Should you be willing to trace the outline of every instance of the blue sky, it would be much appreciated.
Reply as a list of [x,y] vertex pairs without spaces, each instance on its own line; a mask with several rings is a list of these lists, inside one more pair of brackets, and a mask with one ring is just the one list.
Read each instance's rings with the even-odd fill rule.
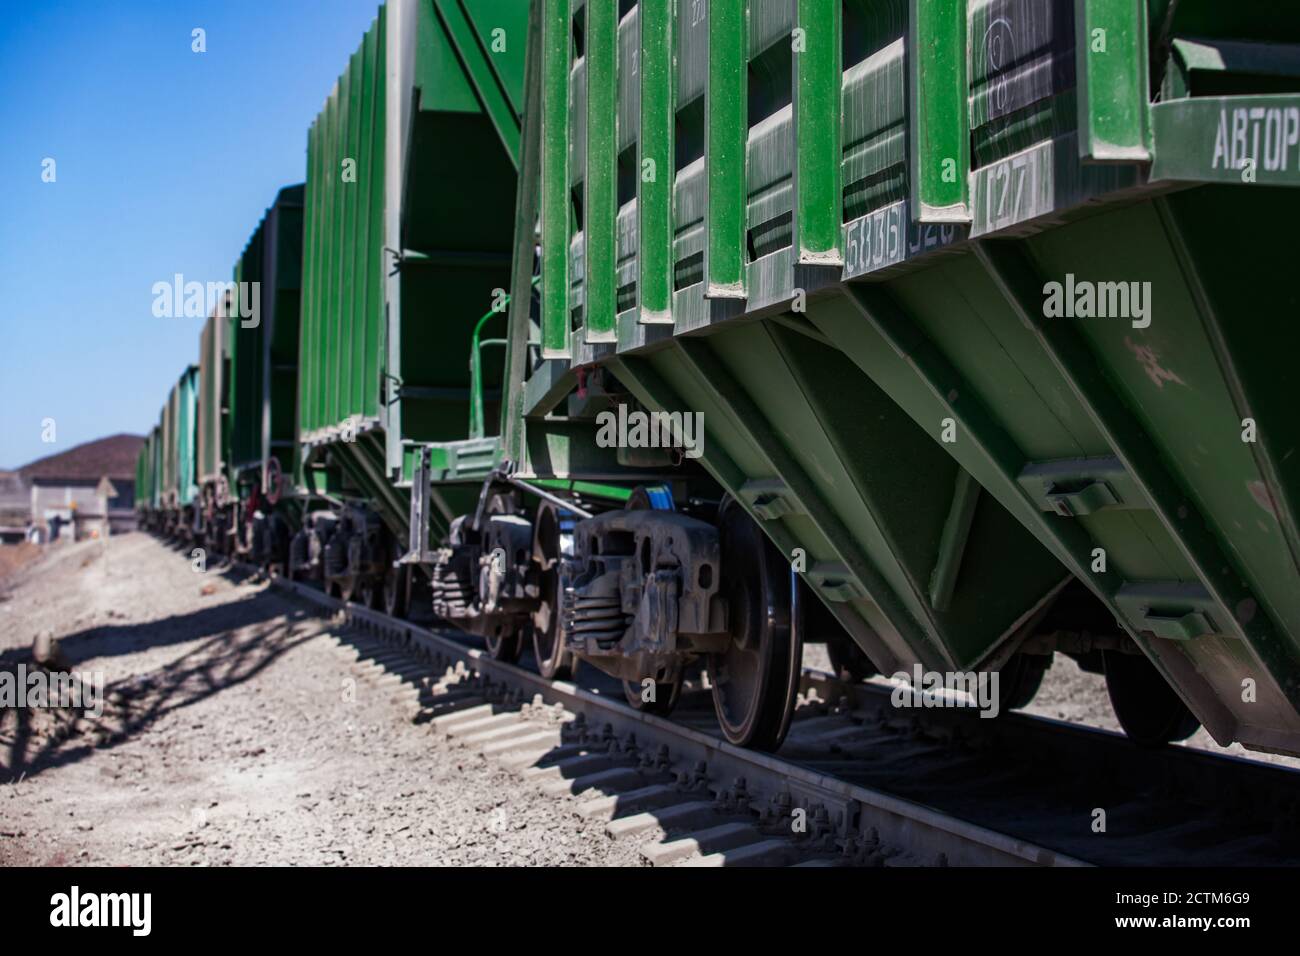
[[[143,434],[156,422],[164,397],[184,366],[197,360],[200,319],[153,318],[151,286],[178,273],[201,282],[223,280],[279,188],[304,180],[306,131],[378,10],[375,0],[43,0],[5,7],[0,20],[0,468],[11,468],[117,431]],[[193,29],[206,30],[206,53],[191,51]],[[42,442],[42,420],[54,418],[56,442]],[[42,182],[43,160],[54,158],[56,182]]]

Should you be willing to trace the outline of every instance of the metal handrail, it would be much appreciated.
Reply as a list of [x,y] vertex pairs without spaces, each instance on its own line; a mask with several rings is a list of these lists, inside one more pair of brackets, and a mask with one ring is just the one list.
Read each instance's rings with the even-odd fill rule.
[[[478,439],[485,437],[484,407],[481,350],[489,346],[506,345],[508,339],[493,339],[481,340],[480,336],[485,323],[494,316],[505,313],[507,307],[510,303],[510,295],[505,295],[499,307],[495,307],[482,316],[476,323],[472,336],[470,364],[471,378],[470,386],[471,400],[469,427],[469,438]],[[540,280],[540,275],[533,277],[532,286],[537,286]]]

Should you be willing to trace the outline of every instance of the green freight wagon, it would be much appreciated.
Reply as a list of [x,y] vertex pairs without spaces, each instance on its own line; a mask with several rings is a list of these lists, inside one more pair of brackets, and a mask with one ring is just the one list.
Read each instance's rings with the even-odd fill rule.
[[135,503],[139,527],[154,530],[157,516],[155,495],[156,483],[156,458],[157,428],[155,427],[146,436],[139,453],[136,464]]
[[233,279],[238,307],[230,309],[222,332],[227,345],[226,440],[230,496],[222,522],[232,528],[234,553],[258,563],[284,567],[288,557],[288,543],[297,520],[297,504],[291,496],[296,457],[299,322],[303,227],[303,185],[282,188],[235,264]]
[[223,296],[205,321],[200,335],[198,420],[196,438],[198,483],[201,490],[198,508],[197,541],[207,549],[224,554],[229,548],[233,528],[228,516],[232,503],[231,487],[228,475],[229,451],[228,399],[229,379],[229,301]]
[[[588,476],[605,445],[597,414],[610,409],[703,421],[690,447],[722,502],[713,516],[696,504],[711,493],[691,476],[692,460],[653,469],[672,491],[640,490],[620,513],[559,508],[549,545],[534,528],[531,566],[496,556],[529,532],[492,527],[482,506],[456,528],[440,570],[451,605],[490,615],[508,593],[521,630],[548,620],[527,610],[530,577],[560,568],[559,641],[564,649],[635,682],[674,681],[693,658],[706,660],[726,736],[761,747],[779,741],[791,699],[790,631],[840,628],[839,657],[863,671],[999,674],[1006,707],[1025,702],[1056,651],[1105,674],[1121,724],[1143,743],[1181,738],[1202,722],[1218,742],[1300,753],[1300,476],[1285,367],[1297,345],[1287,244],[1272,234],[1300,193],[1300,12],[1259,0],[1223,4],[1188,0],[776,0],[609,3],[537,0],[524,130],[500,468],[489,490]],[[540,310],[524,307],[533,267],[533,222],[540,236]],[[629,468],[652,457],[618,426],[618,463]],[[776,565],[794,568],[799,585],[784,583]],[[750,524],[774,546],[755,549]]]
[[[547,678],[585,660],[623,681],[629,703],[654,714],[671,710],[686,680],[705,680],[727,740],[760,749],[780,746],[795,699],[802,643],[825,640],[842,675],[901,674],[993,688],[998,711],[1025,705],[1058,653],[1105,677],[1120,724],[1143,745],[1185,738],[1201,723],[1219,743],[1300,754],[1300,468],[1286,364],[1300,343],[1284,228],[1300,185],[1300,11],[1260,0],[540,0],[393,0],[384,7],[309,131],[303,225],[294,482],[303,524],[290,545],[289,571],[399,613],[416,579],[428,578],[434,613],[484,637],[491,655],[513,659],[528,645]],[[199,468],[207,514],[234,499],[229,324],[209,320],[202,339]]]
[[161,491],[162,434],[160,426],[156,426],[152,429],[150,444],[151,453],[150,474],[150,505],[155,515],[155,521],[161,509]]
[[445,533],[452,515],[473,503],[481,479],[493,463],[493,441],[465,439],[472,409],[494,415],[499,410],[500,370],[494,362],[472,389],[469,359],[471,340],[487,350],[500,345],[513,250],[514,196],[528,18],[527,4],[500,0],[405,0],[384,5],[308,133],[298,400],[301,488],[310,502],[343,501],[348,507],[310,515],[294,544],[294,574],[322,577],[332,590],[377,601],[381,590],[394,602],[406,581],[391,561],[405,551],[409,533],[409,488],[417,463],[431,443],[450,443],[435,453],[439,463],[457,462],[460,485],[444,488],[431,520],[436,534]]
[[193,533],[195,500],[197,495],[195,476],[196,451],[195,436],[197,417],[198,368],[190,365],[172,388],[160,417],[160,441],[157,497],[162,514],[162,528],[165,533],[187,538]]
[[173,422],[174,414],[174,390],[169,395],[160,412],[159,419],[160,441],[158,484],[159,503],[164,516],[163,521],[164,530],[170,533],[175,530],[175,501],[169,492],[174,483],[175,441],[175,434]]

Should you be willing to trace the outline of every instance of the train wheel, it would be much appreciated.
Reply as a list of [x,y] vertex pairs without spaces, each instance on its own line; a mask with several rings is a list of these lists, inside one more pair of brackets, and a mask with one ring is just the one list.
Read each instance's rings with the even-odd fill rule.
[[1019,709],[1027,706],[1032,702],[1053,659],[1050,655],[1038,655],[1015,652],[999,673],[999,702],[1001,711]]
[[1156,668],[1145,656],[1105,650],[1103,657],[1108,693],[1116,716],[1127,736],[1140,746],[1155,747],[1188,738],[1200,727],[1199,722]]
[[560,619],[562,592],[561,572],[563,559],[572,554],[571,518],[567,523],[554,506],[546,504],[539,509],[535,525],[534,540],[534,558],[542,569],[539,584],[539,602],[532,616],[533,646],[539,672],[547,679],[568,680],[574,675],[575,659],[564,647]]
[[521,651],[521,642],[518,630],[511,630],[510,624],[501,624],[494,635],[485,635],[484,639],[488,654],[495,660],[513,663],[518,659]]
[[410,574],[410,565],[396,565],[390,562],[382,583],[382,609],[389,617],[406,618],[409,600]]
[[545,679],[570,680],[574,674],[574,657],[564,648],[560,625],[559,596],[559,566],[542,573],[541,588],[542,597],[533,615],[533,647],[539,672]]
[[710,656],[708,666],[715,710],[726,739],[736,745],[764,751],[777,750],[786,735],[795,704],[802,653],[801,609],[789,566],[740,506],[728,499],[720,513],[721,574],[720,591],[729,602],[729,627],[732,639],[728,650]]
[[[510,615],[499,618],[484,637],[487,651],[493,659],[513,664],[519,658],[523,645],[523,628],[528,624],[526,620],[522,621]],[[508,513],[507,502],[500,496],[495,495],[490,498],[486,511],[488,516]],[[489,605],[488,595],[483,593],[480,587],[479,600],[485,607]]]
[[[867,655],[846,632],[827,636],[827,650],[832,670],[837,678],[847,682],[860,683],[875,675],[878,671]],[[811,600],[818,600],[814,595]]]
[[369,574],[361,577],[356,588],[357,600],[364,607],[378,610],[381,606],[380,589],[376,587],[374,579]]
[[648,701],[644,699],[644,686],[642,682],[623,680],[625,698],[630,706],[641,712],[665,717],[672,713],[680,698],[681,692],[681,682],[670,683],[656,682],[654,700]]

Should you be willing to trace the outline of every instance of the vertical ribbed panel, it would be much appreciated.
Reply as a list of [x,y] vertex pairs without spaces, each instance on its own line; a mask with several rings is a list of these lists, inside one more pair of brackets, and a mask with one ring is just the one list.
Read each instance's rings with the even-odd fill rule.
[[179,383],[177,480],[178,500],[181,505],[189,505],[194,499],[197,488],[195,476],[199,369],[191,365],[182,375]]
[[544,358],[563,358],[569,355],[568,261],[569,251],[569,171],[568,152],[570,51],[568,0],[543,0],[542,105],[542,353]]
[[1076,68],[1078,72],[1078,115],[1080,154],[1084,160],[1119,162],[1149,161],[1151,157],[1147,145],[1147,117],[1149,94],[1146,10],[1144,5],[1121,0],[1076,0]]
[[600,2],[586,3],[586,61],[589,76],[608,77],[609,81],[587,84],[586,166],[584,184],[584,231],[585,339],[588,343],[616,341],[616,308],[615,243],[617,208],[616,84],[618,4],[612,1]]
[[909,143],[913,216],[917,221],[968,223],[971,219],[968,179],[970,164],[966,3],[962,0],[911,0],[907,57],[909,81]]
[[304,199],[304,237],[299,362],[299,435],[314,440],[353,417],[374,421],[380,414],[380,350],[384,332],[383,254],[385,113],[386,7],[376,18],[308,134],[308,176]]
[[341,210],[342,198],[340,181],[341,165],[339,160],[343,147],[339,131],[339,103],[342,98],[345,76],[332,96],[326,109],[325,144],[322,183],[325,189],[325,203],[326,211],[322,281],[323,291],[322,308],[318,318],[321,328],[321,376],[319,401],[321,405],[320,426],[325,427],[338,421],[339,379],[336,358],[340,319],[339,296],[341,261]]
[[795,142],[793,243],[798,264],[837,266],[844,264],[840,251],[841,197],[841,30],[841,0],[797,0],[797,17],[794,44],[794,96]]
[[162,445],[162,434],[159,426],[155,426],[152,433],[151,442],[151,468],[150,503],[153,508],[158,508],[161,503],[161,467]]
[[638,276],[639,322],[672,324],[673,244],[674,125],[673,78],[673,35],[674,21],[672,0],[641,0],[639,12],[640,38],[640,107],[637,176],[638,250]]
[[[334,421],[340,421],[361,407],[361,391],[358,373],[364,353],[363,337],[366,330],[366,317],[362,308],[365,278],[363,244],[357,230],[358,206],[372,171],[363,165],[360,153],[361,120],[363,91],[367,80],[365,50],[371,38],[368,34],[361,46],[352,56],[341,87],[340,98],[342,147],[339,164],[341,209],[339,238],[342,263],[337,275],[339,302],[339,334],[336,366],[338,370],[338,401]],[[356,176],[351,182],[341,178],[344,162],[355,163]]]
[[745,298],[746,215],[747,73],[748,44],[747,35],[748,4],[742,0],[710,3],[708,11],[708,61],[706,91],[705,157],[706,169],[706,201],[705,295],[710,298]]
[[[269,300],[274,288],[274,277],[265,273],[266,234],[265,219],[254,232],[234,268],[233,279],[239,291],[239,304],[225,321],[229,337],[229,370],[226,406],[228,413],[228,433],[226,443],[230,467],[236,471],[259,464],[261,460],[261,429],[265,368],[265,334],[270,311]],[[254,325],[242,316],[250,307],[258,309],[258,323]]]
[[199,418],[197,438],[198,450],[198,480],[200,484],[215,481],[220,473],[222,461],[221,448],[222,364],[222,328],[225,322],[218,318],[219,307],[206,320],[200,337]]
[[177,388],[173,385],[161,415],[164,441],[162,476],[163,486],[163,503],[172,507],[176,502],[176,466],[177,444],[176,440]]
[[360,397],[356,406],[368,417],[379,417],[382,400],[381,367],[382,346],[385,334],[384,253],[386,113],[384,109],[387,92],[386,51],[386,9],[380,14],[380,29],[367,35],[366,41],[368,82],[363,103],[363,120],[359,162],[358,201],[364,204],[365,212],[359,225],[361,292],[359,309],[365,320],[364,348],[355,361],[359,362]]
[[[319,368],[315,359],[318,350],[314,339],[315,329],[308,321],[308,316],[315,314],[317,291],[309,276],[304,275],[302,285],[301,316],[299,336],[298,427],[302,433],[315,427],[315,411],[308,400],[315,392],[315,383]],[[307,157],[307,184],[304,202],[304,237],[303,254],[304,264],[311,262],[319,252],[319,192],[311,189],[310,184],[319,177],[318,123],[314,123],[308,130]]]

